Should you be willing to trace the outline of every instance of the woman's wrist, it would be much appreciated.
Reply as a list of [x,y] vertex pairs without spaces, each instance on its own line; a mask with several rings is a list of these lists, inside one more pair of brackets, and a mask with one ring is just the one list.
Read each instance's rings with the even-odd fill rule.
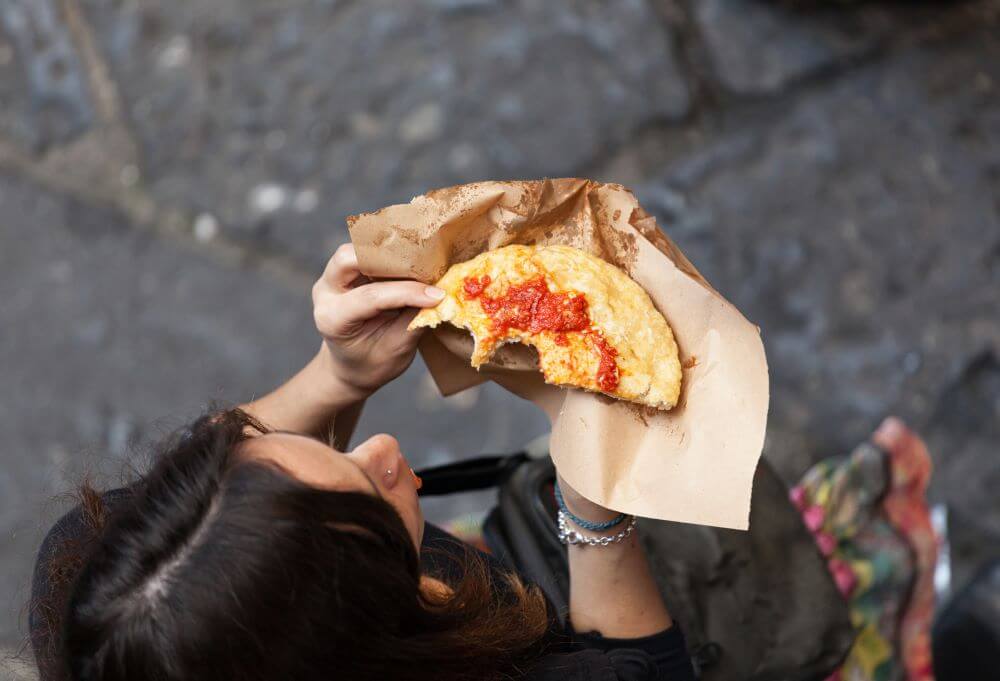
[[588,500],[577,492],[563,480],[560,475],[557,479],[562,498],[567,510],[574,515],[594,523],[604,523],[616,518],[621,514]]
[[367,395],[341,380],[331,364],[331,359],[324,347],[295,375],[278,388],[241,407],[271,429],[286,430],[323,437],[327,436],[336,416],[351,405],[363,402]]
[[329,400],[331,407],[338,411],[350,405],[366,400],[374,391],[361,386],[351,380],[350,372],[332,353],[325,340],[317,354],[310,363],[310,373],[314,380],[319,398]]

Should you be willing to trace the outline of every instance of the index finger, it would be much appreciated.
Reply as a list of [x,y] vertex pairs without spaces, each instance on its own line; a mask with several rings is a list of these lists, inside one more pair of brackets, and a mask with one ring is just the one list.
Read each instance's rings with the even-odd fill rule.
[[346,290],[353,281],[361,274],[355,249],[351,243],[344,243],[337,249],[327,264],[322,277],[331,287],[341,291]]
[[415,281],[400,281],[367,284],[341,294],[325,294],[314,307],[314,316],[318,330],[326,338],[340,338],[349,336],[368,321],[392,311],[398,313],[402,308],[411,307],[425,308],[437,305],[445,295],[443,291]]

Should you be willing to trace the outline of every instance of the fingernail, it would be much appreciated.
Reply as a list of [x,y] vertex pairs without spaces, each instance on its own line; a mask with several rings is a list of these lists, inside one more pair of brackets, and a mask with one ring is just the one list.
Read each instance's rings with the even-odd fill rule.
[[445,296],[445,291],[441,289],[434,286],[429,286],[425,288],[425,292],[427,296],[435,300],[442,300]]

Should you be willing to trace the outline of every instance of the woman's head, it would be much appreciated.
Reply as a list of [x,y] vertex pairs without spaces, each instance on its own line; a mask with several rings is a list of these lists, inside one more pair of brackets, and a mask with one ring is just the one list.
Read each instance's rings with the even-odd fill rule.
[[540,594],[515,582],[511,597],[498,598],[483,566],[473,561],[464,580],[446,591],[424,588],[417,554],[423,527],[413,479],[394,439],[378,435],[345,456],[310,438],[287,433],[264,433],[263,428],[238,411],[206,416],[167,447],[128,505],[112,516],[80,572],[65,609],[61,646],[69,677],[82,680],[141,679],[159,680],[284,679],[485,678],[525,658],[545,629],[545,605]]

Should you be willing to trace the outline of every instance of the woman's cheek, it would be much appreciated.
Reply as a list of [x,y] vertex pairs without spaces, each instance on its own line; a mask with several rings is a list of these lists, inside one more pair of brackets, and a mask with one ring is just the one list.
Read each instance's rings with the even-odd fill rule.
[[398,500],[399,506],[398,510],[413,538],[418,549],[422,541],[424,526],[423,514],[416,491],[415,487],[407,486],[405,490],[400,489],[400,494]]

